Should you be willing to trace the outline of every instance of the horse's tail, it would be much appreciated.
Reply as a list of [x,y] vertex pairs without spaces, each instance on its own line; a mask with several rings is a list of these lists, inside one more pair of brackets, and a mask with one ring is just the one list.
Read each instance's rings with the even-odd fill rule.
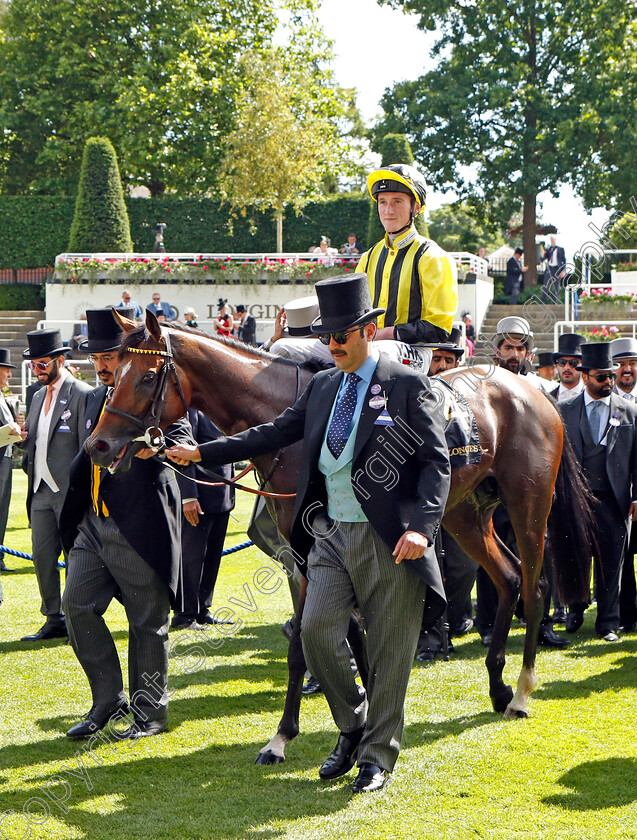
[[565,429],[564,442],[555,488],[555,494],[548,522],[551,548],[555,571],[555,581],[558,595],[564,604],[588,603],[590,599],[591,562],[597,539],[594,514],[591,504],[591,493]]

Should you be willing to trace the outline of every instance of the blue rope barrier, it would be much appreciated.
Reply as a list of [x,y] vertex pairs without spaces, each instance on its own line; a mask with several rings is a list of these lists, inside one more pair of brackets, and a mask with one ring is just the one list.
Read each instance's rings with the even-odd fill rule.
[[10,549],[3,545],[0,545],[0,552],[11,555],[30,560],[34,560],[31,554],[26,553],[11,549]]
[[[11,549],[3,545],[0,545],[0,552],[11,555],[30,560],[33,561],[33,556],[30,554]],[[251,541],[247,541],[225,550],[222,552],[222,556],[237,552],[255,544]],[[59,561],[58,565],[60,568],[64,568],[65,564]]]
[[247,542],[243,543],[230,548],[223,551],[221,557],[232,553],[237,552],[255,544],[251,541]]

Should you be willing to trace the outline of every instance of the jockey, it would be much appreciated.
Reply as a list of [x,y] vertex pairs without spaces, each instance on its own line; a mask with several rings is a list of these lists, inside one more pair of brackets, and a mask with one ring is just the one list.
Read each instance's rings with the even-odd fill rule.
[[356,270],[367,273],[373,306],[385,308],[387,313],[378,319],[377,339],[396,339],[410,344],[447,342],[457,307],[457,272],[455,263],[435,242],[419,234],[413,221],[424,209],[426,197],[426,184],[421,174],[410,165],[392,164],[374,171],[368,176],[367,185],[372,199],[377,202],[379,218],[385,230],[385,237],[362,256]]

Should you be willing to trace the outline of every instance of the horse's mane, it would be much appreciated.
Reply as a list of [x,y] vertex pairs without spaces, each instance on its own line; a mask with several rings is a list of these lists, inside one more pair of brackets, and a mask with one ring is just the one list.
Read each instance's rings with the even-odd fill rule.
[[[323,369],[324,365],[320,362],[307,361],[300,363],[279,356],[273,355],[259,348],[229,337],[211,334],[199,329],[194,329],[171,321],[169,329],[192,335],[199,336],[222,344],[268,361],[289,366],[293,366],[313,372]],[[119,351],[120,357],[128,348],[137,347],[144,342],[155,341],[144,324],[124,335]]]

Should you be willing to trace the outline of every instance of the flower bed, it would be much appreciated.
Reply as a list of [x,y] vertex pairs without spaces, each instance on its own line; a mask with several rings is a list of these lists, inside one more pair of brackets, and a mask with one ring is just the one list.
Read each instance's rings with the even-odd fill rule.
[[637,297],[634,293],[626,293],[622,294],[614,293],[610,287],[605,289],[592,289],[590,293],[582,292],[579,297],[580,313],[583,320],[615,319],[628,317],[632,314]]
[[576,331],[577,333],[585,338],[586,342],[609,342],[621,336],[617,326],[609,326],[603,325],[599,328],[595,328],[590,331],[586,331],[578,329]]
[[119,283],[123,282],[140,283],[164,281],[188,284],[225,283],[261,284],[268,283],[312,282],[335,275],[354,271],[355,265],[352,261],[335,259],[333,266],[327,266],[315,260],[285,259],[233,260],[229,257],[209,259],[199,256],[191,260],[178,260],[167,256],[158,258],[141,257],[107,258],[88,257],[69,259],[60,258],[56,261],[55,280],[64,283]]

